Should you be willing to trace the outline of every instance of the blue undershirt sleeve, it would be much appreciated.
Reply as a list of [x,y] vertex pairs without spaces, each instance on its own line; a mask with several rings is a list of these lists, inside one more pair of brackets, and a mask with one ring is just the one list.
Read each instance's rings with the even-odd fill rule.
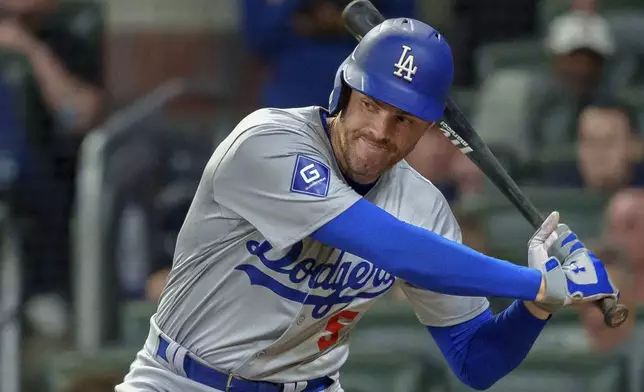
[[540,271],[506,262],[483,254],[433,232],[407,223],[400,220],[365,199],[360,200],[310,235],[313,239],[363,258],[393,275],[419,287],[439,293],[453,295],[487,297],[498,297],[527,300],[534,300],[540,288],[542,277]]
[[449,327],[427,327],[434,340],[454,373],[463,383],[477,390],[485,390],[516,368],[523,361],[546,324],[548,320],[541,320],[532,315],[527,309],[522,301],[515,301],[512,305],[494,317],[489,309],[469,321]]

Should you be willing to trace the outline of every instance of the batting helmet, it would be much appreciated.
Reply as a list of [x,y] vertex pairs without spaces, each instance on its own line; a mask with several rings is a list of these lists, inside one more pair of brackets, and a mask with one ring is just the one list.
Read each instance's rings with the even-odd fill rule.
[[340,66],[336,74],[334,87],[329,100],[329,111],[334,114],[340,111],[348,94],[347,86],[373,98],[387,103],[426,121],[439,121],[442,115],[453,79],[453,61],[451,48],[442,35],[430,26],[420,21],[408,18],[387,19],[366,34],[351,54]]

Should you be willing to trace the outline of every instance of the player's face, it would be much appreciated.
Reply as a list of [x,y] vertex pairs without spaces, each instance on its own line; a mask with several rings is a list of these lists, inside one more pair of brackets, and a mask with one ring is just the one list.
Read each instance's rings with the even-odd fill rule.
[[376,100],[356,91],[352,91],[347,106],[334,122],[334,131],[332,137],[333,147],[341,168],[352,180],[362,184],[368,184],[376,181],[379,176],[409,154],[424,133],[435,123],[422,120],[381,101]]

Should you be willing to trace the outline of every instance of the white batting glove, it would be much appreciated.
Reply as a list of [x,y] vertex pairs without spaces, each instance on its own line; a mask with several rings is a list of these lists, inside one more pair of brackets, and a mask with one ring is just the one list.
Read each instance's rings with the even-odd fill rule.
[[558,237],[556,230],[559,223],[559,213],[554,210],[546,219],[528,242],[528,263],[531,268],[542,270],[542,266],[549,258],[549,249],[554,244]]
[[538,269],[542,272],[545,283],[545,292],[544,299],[533,303],[537,306],[550,313],[573,303],[590,302],[606,297],[619,298],[619,291],[610,280],[603,264],[595,255],[588,251],[574,233],[564,224],[559,224],[559,213],[553,212],[545,221],[529,242],[529,266]]
[[[549,251],[558,238],[557,229],[559,222],[559,213],[555,210],[545,219],[541,226],[530,239],[528,243],[528,263],[529,267],[537,269],[546,275],[545,265],[550,258]],[[552,314],[564,304],[544,304],[534,301],[535,305]]]

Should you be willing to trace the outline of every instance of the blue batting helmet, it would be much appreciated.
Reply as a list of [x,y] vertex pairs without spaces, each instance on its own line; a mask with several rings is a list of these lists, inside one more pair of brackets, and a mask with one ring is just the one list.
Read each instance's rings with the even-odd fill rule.
[[425,23],[409,18],[387,19],[366,34],[351,54],[340,66],[336,74],[334,87],[329,100],[329,110],[333,115],[341,110],[347,95],[345,85],[373,98],[387,103],[426,121],[438,121],[442,117],[453,79],[453,61],[451,48],[442,35]]

